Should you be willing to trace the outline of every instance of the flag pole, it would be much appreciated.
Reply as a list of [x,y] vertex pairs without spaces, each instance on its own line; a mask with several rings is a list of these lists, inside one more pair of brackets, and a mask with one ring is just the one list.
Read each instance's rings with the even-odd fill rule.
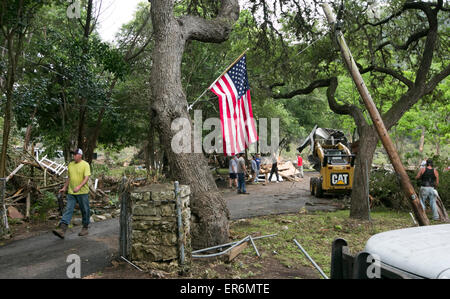
[[233,63],[229,65],[223,73],[206,89],[203,92],[192,104],[188,105],[187,109],[188,111],[192,109],[193,106],[206,92],[211,89],[214,84],[226,73],[244,56],[249,49],[248,47],[238,58],[233,61]]
[[242,58],[246,53],[249,49],[250,48],[247,48],[233,63],[229,65],[223,73],[212,83],[208,89],[209,91],[215,83],[225,74]]

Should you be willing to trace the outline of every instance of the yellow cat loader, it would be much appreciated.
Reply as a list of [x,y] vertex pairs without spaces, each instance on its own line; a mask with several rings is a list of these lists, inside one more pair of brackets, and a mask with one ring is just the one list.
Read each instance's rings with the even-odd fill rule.
[[348,143],[346,138],[342,132],[337,130],[318,128],[316,125],[313,130],[306,140],[298,149],[300,152],[309,145],[311,145],[311,155],[308,156],[308,160],[312,163],[315,169],[320,172],[320,177],[311,178],[310,183],[310,192],[317,197],[321,197],[325,194],[351,194],[354,174],[354,164],[355,156],[350,151],[348,147]]

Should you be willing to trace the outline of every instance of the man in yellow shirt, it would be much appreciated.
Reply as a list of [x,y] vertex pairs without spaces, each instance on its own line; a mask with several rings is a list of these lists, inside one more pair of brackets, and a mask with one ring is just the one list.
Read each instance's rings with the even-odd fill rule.
[[82,160],[83,151],[80,148],[73,152],[74,161],[70,162],[68,166],[68,178],[65,183],[63,188],[58,192],[66,192],[68,189],[67,200],[67,205],[58,228],[52,231],[54,234],[63,239],[68,226],[70,223],[76,203],[78,204],[81,211],[83,228],[79,234],[80,237],[88,234],[88,229],[90,216],[89,199],[89,188],[87,183],[91,174],[89,165],[86,161]]

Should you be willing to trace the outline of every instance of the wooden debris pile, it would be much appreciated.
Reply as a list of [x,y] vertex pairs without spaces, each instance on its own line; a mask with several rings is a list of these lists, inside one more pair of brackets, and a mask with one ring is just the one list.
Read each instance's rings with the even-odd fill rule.
[[62,187],[63,179],[51,170],[50,171],[39,163],[31,153],[27,152],[19,152],[12,150],[8,153],[7,169],[10,173],[5,179],[5,187],[4,198],[5,206],[8,212],[8,216],[13,219],[17,219],[30,218],[32,203],[38,201],[43,197],[45,192],[52,192]]
[[[45,197],[50,195],[45,193],[47,192],[54,194],[56,199],[58,191],[62,188],[67,177],[67,168],[64,164],[54,163],[52,168],[52,161],[47,159],[42,163],[35,158],[30,152],[21,152],[11,149],[8,153],[8,158],[7,173],[9,173],[5,180],[6,182],[4,196],[5,207],[9,218],[23,220],[29,220],[34,213],[33,207],[45,204]],[[111,192],[117,192],[117,187],[120,179],[109,177],[102,177],[98,180],[89,180],[89,189],[91,206],[95,213],[109,213],[111,209],[115,209],[118,203],[112,201]],[[54,219],[58,217],[60,212],[57,208],[53,208],[44,215],[48,219]],[[106,189],[99,188],[100,185]]]
[[[278,163],[278,174],[284,179],[293,182],[297,182],[301,180],[302,179],[298,177],[300,173],[291,161],[283,161]],[[262,164],[260,174],[270,174],[271,168],[272,168],[272,164]]]

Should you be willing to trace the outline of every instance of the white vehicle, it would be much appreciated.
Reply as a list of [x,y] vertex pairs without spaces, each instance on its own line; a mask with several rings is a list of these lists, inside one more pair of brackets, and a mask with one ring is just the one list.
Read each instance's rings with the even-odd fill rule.
[[331,273],[331,278],[357,278],[361,279],[368,278],[407,278],[450,279],[450,224],[441,224],[437,225],[416,227],[389,231],[377,234],[371,237],[367,242],[365,246],[364,251],[359,253],[354,257],[349,253],[346,241],[342,239],[338,239],[333,242]]

